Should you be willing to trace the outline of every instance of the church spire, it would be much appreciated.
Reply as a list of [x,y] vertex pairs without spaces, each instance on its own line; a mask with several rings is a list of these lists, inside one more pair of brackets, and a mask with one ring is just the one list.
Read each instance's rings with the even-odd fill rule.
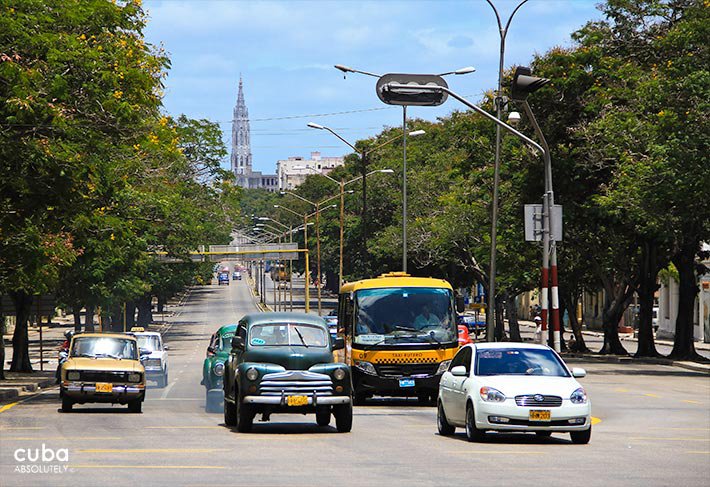
[[237,101],[233,114],[232,139],[232,146],[231,163],[232,171],[237,175],[249,175],[252,171],[252,158],[250,144],[250,128],[248,112],[245,102],[243,90],[243,80],[240,72]]

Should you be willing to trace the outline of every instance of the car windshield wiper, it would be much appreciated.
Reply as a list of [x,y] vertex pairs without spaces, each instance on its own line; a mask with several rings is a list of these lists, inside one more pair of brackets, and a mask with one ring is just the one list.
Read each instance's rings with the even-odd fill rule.
[[95,355],[97,356],[96,357],[104,356],[102,357],[109,357],[109,358],[121,360],[123,358],[119,356],[107,353],[99,353]]
[[379,341],[365,346],[364,349],[366,351],[370,350],[376,346],[377,346],[383,343],[389,338],[393,339],[408,338],[417,338],[417,335],[392,335],[386,337]]
[[308,348],[309,346],[304,339],[303,335],[301,333],[297,327],[294,327],[294,329],[298,335],[300,339],[300,340],[305,347]]
[[432,340],[433,340],[438,344],[439,348],[443,348],[443,344],[442,343],[436,336],[434,331],[433,330],[426,336],[429,338]]
[[85,357],[96,358],[96,356],[92,354],[84,353],[80,353],[82,354],[76,354],[71,356],[74,357]]
[[418,332],[421,331],[417,329],[412,327],[400,326],[395,326],[395,330],[408,331],[414,332]]

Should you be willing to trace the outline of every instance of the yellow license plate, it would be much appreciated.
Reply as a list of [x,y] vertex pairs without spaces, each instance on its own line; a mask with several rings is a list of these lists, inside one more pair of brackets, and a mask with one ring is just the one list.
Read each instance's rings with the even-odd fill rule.
[[96,383],[96,392],[98,392],[111,393],[113,389],[113,385],[110,383]]
[[308,397],[306,396],[288,396],[287,399],[287,405],[290,406],[303,406],[308,404]]
[[529,410],[529,421],[551,421],[551,414],[550,410]]

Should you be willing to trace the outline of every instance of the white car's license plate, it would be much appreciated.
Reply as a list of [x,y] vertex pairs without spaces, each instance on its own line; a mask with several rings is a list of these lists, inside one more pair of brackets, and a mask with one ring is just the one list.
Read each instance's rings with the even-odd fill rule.
[[399,386],[403,388],[406,387],[414,387],[415,385],[415,380],[413,379],[400,379],[399,382]]

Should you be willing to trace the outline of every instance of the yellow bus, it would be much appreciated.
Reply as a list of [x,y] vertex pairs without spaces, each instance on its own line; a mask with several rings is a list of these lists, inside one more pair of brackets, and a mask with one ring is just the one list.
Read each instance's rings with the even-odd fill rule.
[[439,381],[458,349],[456,314],[453,289],[447,281],[439,279],[412,277],[404,273],[388,273],[378,277],[344,284],[340,290],[338,308],[338,324],[346,339],[345,360],[351,367],[356,404],[362,404],[365,399],[374,395],[389,396],[416,396],[422,403],[434,400],[438,393]]

